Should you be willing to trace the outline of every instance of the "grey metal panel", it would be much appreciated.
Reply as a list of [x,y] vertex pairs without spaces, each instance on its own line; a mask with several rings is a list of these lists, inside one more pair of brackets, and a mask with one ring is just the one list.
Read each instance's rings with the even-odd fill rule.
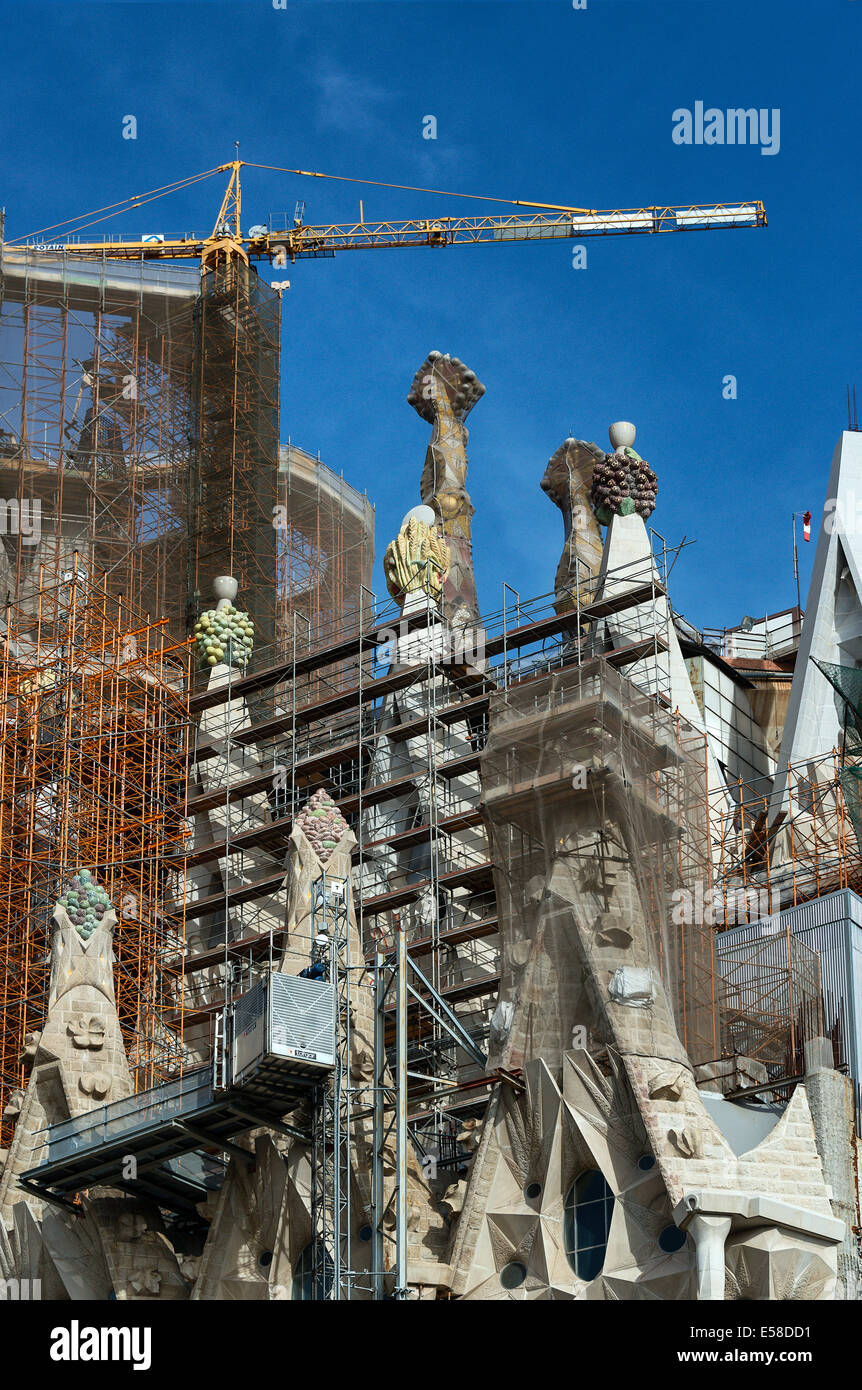
[[232,1082],[237,1083],[245,1073],[264,1053],[266,1045],[265,1013],[266,1007],[266,982],[261,978],[251,990],[235,1002],[233,1013],[232,1065]]
[[334,1064],[335,1044],[335,988],[330,983],[273,973],[270,977],[270,1029],[269,1050],[275,1055],[292,1056],[298,1051],[316,1054],[314,1060],[327,1065]]
[[260,1015],[263,1009],[263,1002],[265,990],[265,980],[261,979],[245,994],[236,1001],[233,1012],[235,1032],[242,1032],[253,1023]]

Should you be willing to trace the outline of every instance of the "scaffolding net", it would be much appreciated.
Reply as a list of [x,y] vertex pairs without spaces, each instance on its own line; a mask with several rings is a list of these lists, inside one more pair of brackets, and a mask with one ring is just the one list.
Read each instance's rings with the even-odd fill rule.
[[482,784],[496,885],[502,949],[500,1002],[491,1035],[491,1062],[510,1069],[539,1054],[553,1068],[572,1045],[599,1049],[611,1042],[610,1035],[585,1036],[586,1019],[603,1017],[608,980],[622,968],[637,971],[668,1003],[643,1012],[659,1056],[668,1042],[662,1030],[673,1029],[695,1063],[717,1055],[719,1045],[713,934],[695,921],[685,905],[697,901],[697,884],[709,883],[705,740],[598,657],[498,694],[493,698],[488,743],[482,758]]
[[88,572],[102,574],[108,594],[126,596],[139,610],[156,618],[167,617],[174,636],[182,636],[187,621],[188,521],[187,483],[193,443],[192,406],[195,313],[200,277],[190,270],[140,264],[125,265],[0,247],[0,593],[35,612],[41,568],[69,567],[76,552]]
[[167,617],[174,638],[183,639],[202,610],[212,606],[214,577],[230,573],[239,583],[239,604],[255,618],[258,665],[293,647],[303,652],[357,629],[370,610],[374,514],[368,499],[302,449],[279,445],[280,299],[249,267],[234,263],[206,273],[155,263],[122,263],[0,246],[0,594],[34,606],[40,565],[68,567],[75,552],[88,571],[106,575],[108,593],[123,595],[152,618]]
[[834,688],[843,703],[844,711],[844,731],[845,739],[854,753],[862,750],[862,670],[830,663],[815,661],[814,663]]
[[174,1074],[182,1062],[180,1039],[166,1021],[177,1005],[184,947],[184,914],[177,871],[186,839],[185,772],[189,735],[186,648],[172,646],[164,623],[153,625],[123,599],[109,592],[107,576],[97,583],[75,568],[58,576],[42,575],[37,592],[24,604],[7,608],[0,652],[0,950],[0,1100],[5,1139],[16,1118],[14,1096],[24,1082],[27,1039],[41,1028],[48,999],[51,912],[60,894],[77,870],[88,868],[117,911],[115,988],[119,1018],[137,1090]]
[[315,457],[290,443],[280,448],[278,484],[279,513],[278,544],[278,591],[281,628],[289,642],[295,638],[298,649],[326,646],[359,629],[373,617],[375,602],[371,587],[374,556],[374,509],[365,494],[359,492]]
[[249,266],[235,260],[205,274],[196,315],[194,407],[196,435],[189,495],[190,583],[194,618],[213,605],[213,580],[220,575],[232,575],[239,584],[239,605],[253,616],[257,648],[271,648],[276,641],[279,363],[280,337],[280,298]]

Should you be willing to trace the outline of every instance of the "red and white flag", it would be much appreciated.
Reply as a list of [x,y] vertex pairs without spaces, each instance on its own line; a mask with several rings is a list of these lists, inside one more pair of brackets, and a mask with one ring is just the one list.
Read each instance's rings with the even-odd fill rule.
[[811,511],[806,511],[803,516],[803,537],[806,542],[810,541],[811,535]]

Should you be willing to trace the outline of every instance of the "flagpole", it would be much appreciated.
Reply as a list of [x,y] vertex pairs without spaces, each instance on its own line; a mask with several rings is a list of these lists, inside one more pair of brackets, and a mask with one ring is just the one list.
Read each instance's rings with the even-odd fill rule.
[[797,596],[797,611],[799,615],[800,626],[802,617],[798,559],[796,524],[797,517],[802,516],[804,524],[804,537],[807,541],[810,536],[810,529],[811,513],[807,509],[803,511],[794,511],[792,516],[794,572]]

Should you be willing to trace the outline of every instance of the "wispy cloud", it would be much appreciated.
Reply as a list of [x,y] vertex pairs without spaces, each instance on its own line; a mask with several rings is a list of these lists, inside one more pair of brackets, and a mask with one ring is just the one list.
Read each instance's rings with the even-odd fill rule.
[[391,99],[391,93],[386,87],[376,84],[366,77],[351,71],[330,56],[319,61],[310,79],[317,95],[315,115],[320,127],[355,134],[359,132],[369,134],[378,133],[386,127],[385,107]]

